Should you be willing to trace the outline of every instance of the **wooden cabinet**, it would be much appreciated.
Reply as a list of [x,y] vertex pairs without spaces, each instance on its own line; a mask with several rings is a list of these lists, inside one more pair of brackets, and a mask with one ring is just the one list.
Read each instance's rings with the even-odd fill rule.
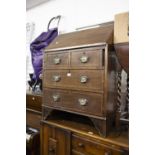
[[114,130],[114,124],[118,97],[117,86],[117,75],[119,66],[113,44],[113,36],[114,24],[111,22],[101,27],[75,32],[59,35],[45,50],[43,64],[43,91],[42,118],[41,141],[42,155],[128,155],[128,137],[120,136],[111,137],[112,129]]
[[37,129],[40,130],[41,113],[42,111],[42,96],[41,94],[37,94],[29,92],[27,92],[26,97],[26,124],[29,126]]
[[[48,121],[42,121],[42,128],[41,132],[42,142],[41,147],[42,145],[42,155],[127,155],[129,154],[128,145],[128,140],[122,135],[118,137],[117,135],[105,138],[101,137],[93,126],[88,122],[84,119],[79,116],[78,120],[77,117],[73,115],[64,113],[65,114],[59,113],[58,117],[55,115],[47,120]],[[77,119],[77,123],[73,120]]]
[[[116,82],[117,64],[116,55],[112,44],[113,32],[114,26],[112,22],[102,27],[82,31],[63,34],[57,37],[52,44],[49,45],[45,50],[44,57],[43,80],[43,108],[48,108],[66,111],[73,113],[77,113],[83,115],[91,117],[96,124],[100,131],[104,137],[109,132],[114,120],[114,115],[116,103]],[[71,36],[72,40],[69,40]],[[100,121],[95,120],[96,118]]]
[[70,155],[70,132],[60,128],[56,128],[51,126],[46,125],[42,125],[42,155]]
[[27,129],[26,134],[28,137],[28,138],[26,142],[26,155],[40,155],[40,130],[41,126],[40,122],[41,120],[41,115],[42,107],[41,109],[42,101],[42,95],[40,94],[30,93],[32,92],[27,92],[26,97],[26,123]]
[[27,108],[35,110],[41,112],[42,97],[42,96],[37,94],[27,93],[26,96],[26,106]]

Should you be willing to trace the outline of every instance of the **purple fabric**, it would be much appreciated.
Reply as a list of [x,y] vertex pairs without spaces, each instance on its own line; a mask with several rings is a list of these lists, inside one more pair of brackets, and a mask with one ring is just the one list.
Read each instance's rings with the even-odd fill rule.
[[39,76],[42,72],[43,55],[44,48],[48,46],[58,35],[58,29],[56,28],[52,29],[51,29],[46,32],[41,33],[30,45],[30,49],[32,57],[32,63],[34,70],[34,74],[33,79],[39,79]]

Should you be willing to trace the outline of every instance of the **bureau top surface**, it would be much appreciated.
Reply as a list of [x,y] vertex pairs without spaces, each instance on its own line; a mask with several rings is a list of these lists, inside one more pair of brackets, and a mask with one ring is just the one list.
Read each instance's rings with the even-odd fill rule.
[[60,35],[45,49],[45,52],[60,50],[71,49],[83,47],[89,47],[103,45],[108,44],[112,44],[113,42],[113,32],[114,26],[113,22],[109,22],[111,23],[106,24],[103,26],[97,28],[93,28],[85,30],[68,33]]

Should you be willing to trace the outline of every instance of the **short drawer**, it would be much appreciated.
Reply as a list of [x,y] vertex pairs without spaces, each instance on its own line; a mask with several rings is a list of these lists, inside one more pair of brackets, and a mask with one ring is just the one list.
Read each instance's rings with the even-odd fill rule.
[[71,68],[77,69],[79,68],[96,69],[104,67],[104,54],[103,50],[99,49],[83,49],[81,50],[76,50],[71,52]]
[[98,116],[102,116],[103,104],[103,94],[79,92],[77,91],[68,91],[56,89],[51,89],[45,88],[43,92],[43,104],[48,106],[52,106],[52,107],[66,110],[78,112],[86,114],[90,114]]
[[44,73],[44,87],[55,88],[60,88],[76,90],[81,90],[97,92],[103,92],[104,84],[104,70],[67,70],[45,70]]
[[43,96],[28,94],[26,94],[26,107],[29,108],[36,110],[37,110],[41,111],[42,97]]
[[95,141],[96,140],[92,140],[85,138],[83,138],[79,136],[75,135],[73,135],[72,138],[72,150],[73,154],[78,155],[78,154],[81,155],[81,154],[84,155],[124,155],[123,150],[115,149],[114,149],[111,147]]
[[44,56],[44,69],[56,69],[56,68],[60,69],[64,69],[69,67],[69,54],[68,52],[64,52],[62,53],[46,53]]

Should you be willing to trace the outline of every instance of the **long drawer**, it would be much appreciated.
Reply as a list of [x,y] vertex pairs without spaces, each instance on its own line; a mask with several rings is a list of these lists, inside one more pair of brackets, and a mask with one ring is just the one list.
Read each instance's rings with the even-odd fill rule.
[[72,154],[77,155],[124,155],[126,154],[122,151],[124,150],[115,149],[111,147],[94,141],[86,138],[82,138],[82,137],[76,135],[72,135]]
[[43,104],[49,106],[61,109],[73,111],[82,113],[87,114],[92,114],[98,116],[103,116],[104,105],[103,102],[103,94],[92,93],[88,93],[75,91],[69,91],[65,90],[53,89],[44,88],[44,92],[43,90],[44,95],[43,100]]
[[44,87],[55,88],[61,88],[77,90],[93,91],[97,92],[101,92],[103,91],[104,83],[104,70],[45,70],[44,73]]

